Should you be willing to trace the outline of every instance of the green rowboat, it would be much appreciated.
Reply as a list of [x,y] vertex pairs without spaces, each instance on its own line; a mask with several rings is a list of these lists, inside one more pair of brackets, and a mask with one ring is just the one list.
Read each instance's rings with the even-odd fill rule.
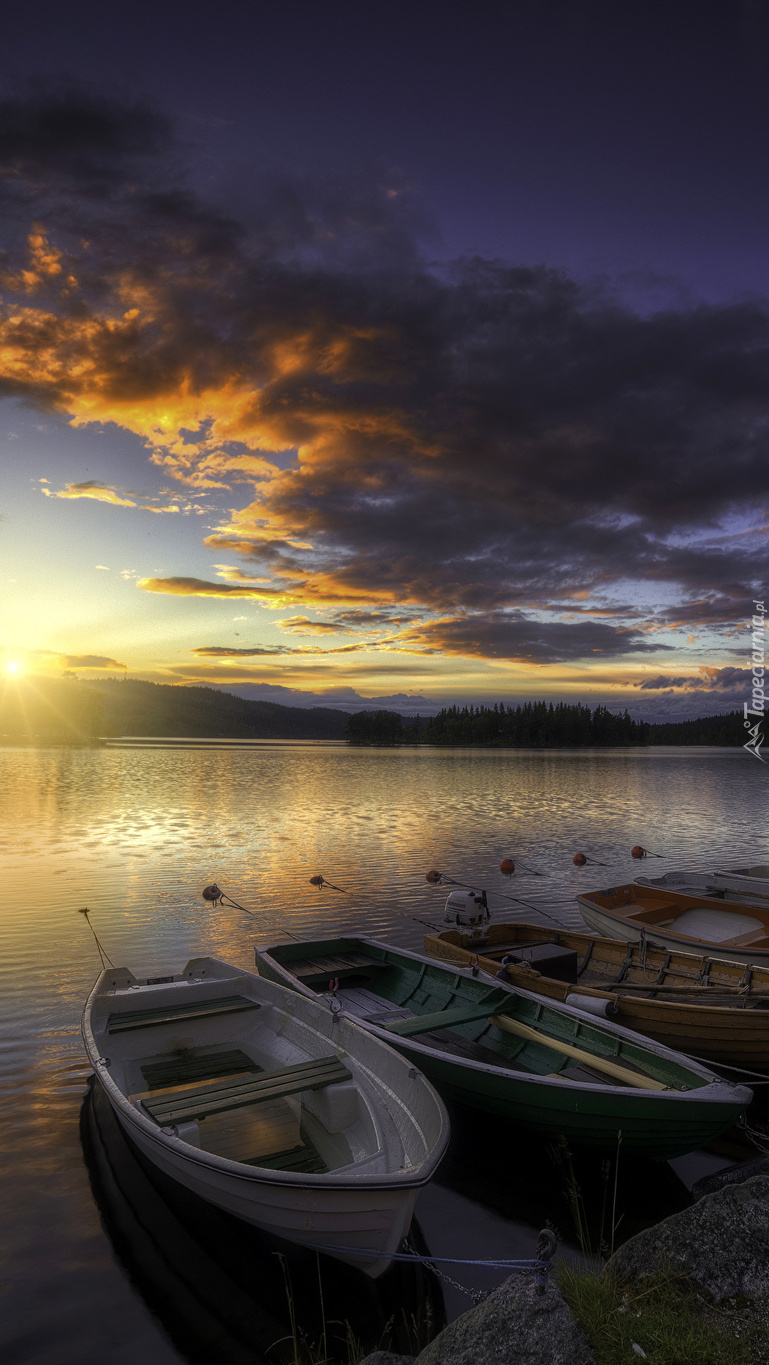
[[682,1155],[710,1141],[738,1120],[753,1096],[748,1088],[726,1082],[698,1063],[616,1025],[521,989],[506,986],[483,974],[433,961],[412,952],[359,936],[256,947],[258,973],[309,996],[327,995],[332,1008],[346,1013],[412,1060],[446,1099],[504,1117],[519,1126],[552,1138],[563,1134],[569,1142],[614,1150],[620,1133],[623,1148],[660,1160]]

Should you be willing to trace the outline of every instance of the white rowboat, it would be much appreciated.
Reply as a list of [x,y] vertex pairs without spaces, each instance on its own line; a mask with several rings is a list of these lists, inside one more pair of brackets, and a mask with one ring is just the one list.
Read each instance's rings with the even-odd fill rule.
[[658,877],[639,876],[635,880],[638,885],[670,889],[680,893],[748,904],[765,904],[769,898],[769,867],[763,865],[752,868],[734,869],[727,871],[700,872],[684,870],[670,872]]
[[95,1075],[125,1132],[150,1161],[196,1194],[278,1238],[328,1252],[376,1278],[387,1269],[409,1226],[418,1189],[432,1179],[450,1138],[448,1118],[441,1100],[423,1076],[404,1058],[350,1020],[336,1017],[326,1005],[210,957],[189,962],[179,974],[139,980],[126,968],[102,971],[86,1003],[82,1023],[83,1040]]

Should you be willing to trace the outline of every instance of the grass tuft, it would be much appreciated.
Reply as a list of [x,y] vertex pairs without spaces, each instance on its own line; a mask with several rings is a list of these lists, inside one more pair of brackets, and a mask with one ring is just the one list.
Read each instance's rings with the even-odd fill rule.
[[718,1312],[705,1302],[680,1276],[673,1273],[651,1277],[642,1290],[635,1286],[624,1286],[609,1272],[584,1271],[562,1265],[556,1275],[558,1286],[596,1352],[599,1365],[623,1365],[646,1358],[654,1365],[754,1365],[769,1343],[769,1332],[756,1327],[736,1327],[727,1314],[718,1322]]

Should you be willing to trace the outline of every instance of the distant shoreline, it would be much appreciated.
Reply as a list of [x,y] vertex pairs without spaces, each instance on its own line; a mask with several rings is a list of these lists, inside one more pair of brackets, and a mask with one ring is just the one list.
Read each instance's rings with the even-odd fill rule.
[[601,705],[594,707],[566,702],[452,706],[424,718],[371,707],[353,712],[321,707],[296,707],[247,699],[210,687],[157,684],[131,679],[82,681],[72,678],[28,678],[8,682],[0,694],[0,744],[30,747],[214,748],[218,746],[257,747],[278,743],[348,745],[352,747],[489,748],[504,750],[545,750],[629,749],[654,747],[742,747],[745,737],[741,712],[664,723],[637,720]]
[[302,738],[196,738],[156,737],[94,738],[78,740],[30,740],[0,737],[0,749],[59,750],[161,750],[169,752],[195,749],[213,751],[229,749],[271,748],[275,750],[302,747],[359,750],[368,749],[398,751],[412,750],[431,751],[470,750],[474,751],[540,754],[553,753],[585,753],[634,752],[645,753],[662,750],[690,751],[697,749],[734,753],[737,746],[713,743],[666,743],[597,745],[506,745],[494,744],[405,742],[398,744],[374,743],[356,744],[346,740]]

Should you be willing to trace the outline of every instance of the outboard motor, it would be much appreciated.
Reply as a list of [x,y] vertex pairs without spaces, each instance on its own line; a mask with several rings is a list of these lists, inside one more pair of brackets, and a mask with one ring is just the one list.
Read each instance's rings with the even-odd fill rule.
[[485,891],[476,892],[473,890],[456,887],[448,896],[445,907],[444,922],[460,929],[469,929],[471,933],[462,935],[465,942],[483,942],[486,936],[484,926],[491,919]]

